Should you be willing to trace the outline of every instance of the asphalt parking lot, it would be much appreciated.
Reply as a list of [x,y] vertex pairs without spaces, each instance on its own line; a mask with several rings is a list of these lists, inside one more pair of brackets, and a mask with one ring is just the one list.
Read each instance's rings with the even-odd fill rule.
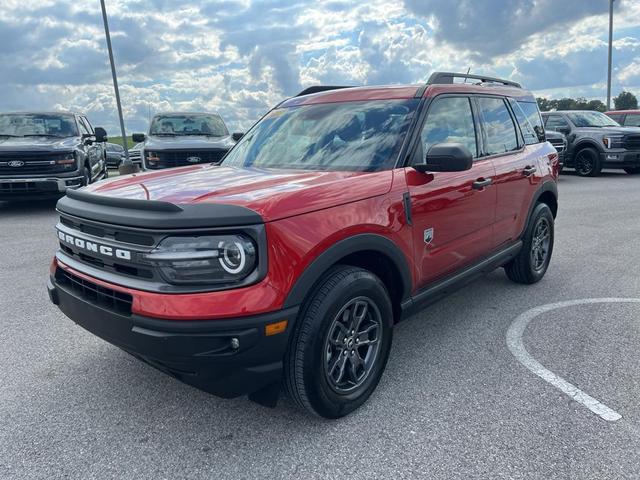
[[534,360],[622,417],[608,422],[528,369],[510,351],[506,338],[513,321],[530,309],[567,300],[605,298],[640,298],[640,177],[608,172],[601,178],[580,178],[570,174],[562,176],[554,256],[545,280],[531,287],[512,284],[500,270],[430,307],[396,328],[391,358],[380,385],[366,406],[341,421],[328,421],[310,417],[283,400],[276,409],[266,409],[243,399],[222,401],[169,378],[79,328],[48,302],[45,285],[50,259],[56,247],[54,202],[0,205],[0,323],[0,478],[217,478],[250,479],[425,478],[640,478],[640,303],[583,303],[551,309],[534,317],[524,331],[521,342]]

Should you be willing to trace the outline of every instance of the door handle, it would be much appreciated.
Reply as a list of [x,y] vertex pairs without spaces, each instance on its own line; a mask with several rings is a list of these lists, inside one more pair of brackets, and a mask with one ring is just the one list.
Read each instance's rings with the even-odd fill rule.
[[528,166],[523,169],[523,175],[527,177],[528,177],[534,174],[537,170],[538,169],[534,166]]
[[472,188],[476,190],[481,190],[486,187],[492,184],[493,180],[490,178],[481,178],[472,183]]

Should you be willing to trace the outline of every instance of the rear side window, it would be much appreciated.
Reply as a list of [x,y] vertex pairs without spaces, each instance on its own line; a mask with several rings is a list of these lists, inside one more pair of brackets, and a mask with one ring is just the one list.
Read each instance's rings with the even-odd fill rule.
[[459,143],[467,147],[474,157],[478,157],[475,126],[469,98],[465,97],[442,97],[436,99],[430,109],[421,134],[423,152],[426,154],[431,146],[441,143]]
[[[626,126],[634,126],[636,127],[640,126],[640,114],[627,114],[623,124]],[[618,120],[614,118],[614,120],[616,120],[617,121]]]
[[485,155],[493,155],[505,153],[519,149],[515,126],[511,116],[503,99],[499,98],[479,97],[478,102],[480,112],[483,122],[486,138],[485,145]]
[[532,102],[514,101],[512,103],[514,113],[519,124],[526,144],[528,145],[541,142],[544,137],[544,129],[541,117],[536,103]]

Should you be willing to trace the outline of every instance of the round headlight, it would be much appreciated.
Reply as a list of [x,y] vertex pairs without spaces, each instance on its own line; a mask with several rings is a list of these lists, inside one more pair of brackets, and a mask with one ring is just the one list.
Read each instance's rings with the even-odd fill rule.
[[246,264],[246,256],[244,248],[242,244],[238,242],[221,241],[218,245],[218,251],[222,253],[219,259],[219,263],[225,271],[231,274],[238,274],[243,270]]

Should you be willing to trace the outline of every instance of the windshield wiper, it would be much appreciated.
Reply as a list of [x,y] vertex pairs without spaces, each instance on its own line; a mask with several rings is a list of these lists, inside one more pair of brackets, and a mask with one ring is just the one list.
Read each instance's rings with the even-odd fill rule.
[[175,136],[178,134],[173,133],[159,132],[157,133],[150,133],[150,135],[155,136]]
[[8,134],[0,134],[0,137],[15,137],[15,138],[19,137],[18,135]]

